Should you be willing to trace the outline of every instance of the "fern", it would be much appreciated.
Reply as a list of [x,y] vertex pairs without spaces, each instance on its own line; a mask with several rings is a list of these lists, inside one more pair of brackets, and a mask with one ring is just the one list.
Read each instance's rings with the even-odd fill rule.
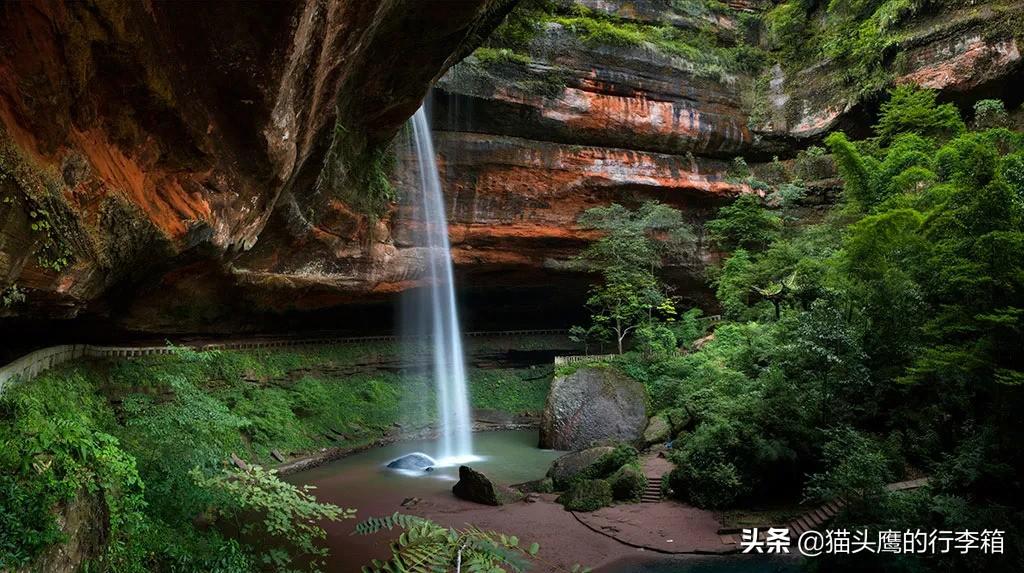
[[403,533],[391,543],[392,558],[385,562],[375,560],[361,569],[366,573],[443,573],[449,571],[474,573],[523,572],[529,568],[539,549],[539,545],[535,543],[525,548],[521,546],[517,537],[480,529],[471,525],[461,530],[445,527],[424,518],[397,513],[387,516],[370,518],[356,525],[354,534],[369,535],[385,530],[404,529]]

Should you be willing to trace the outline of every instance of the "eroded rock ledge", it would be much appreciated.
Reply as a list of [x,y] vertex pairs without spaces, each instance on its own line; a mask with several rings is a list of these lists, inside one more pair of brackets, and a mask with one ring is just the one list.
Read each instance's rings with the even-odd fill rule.
[[[686,264],[672,271],[695,284],[714,254],[700,237],[703,223],[722,203],[751,190],[727,177],[729,160],[742,155],[752,162],[789,157],[831,129],[870,125],[869,114],[856,94],[828,89],[829,79],[844,71],[829,61],[794,73],[775,66],[757,78],[726,70],[710,72],[650,47],[587,43],[565,26],[550,22],[530,41],[524,58],[467,56],[514,5],[512,0],[410,0],[378,3],[349,0],[295,0],[250,10],[238,4],[135,4],[95,0],[77,3],[21,2],[0,7],[0,292],[16,287],[26,300],[0,308],[0,317],[108,317],[129,328],[165,331],[225,329],[225,322],[392,299],[394,294],[421,284],[424,255],[407,239],[418,218],[413,206],[391,200],[378,184],[385,170],[402,196],[411,159],[399,136],[391,155],[386,147],[435,81],[433,114],[459,280],[472,291],[530,288],[559,280],[568,292],[583,281],[564,264],[590,237],[573,223],[589,206],[654,198],[681,208],[697,231],[698,241]],[[1003,2],[913,21],[888,58],[896,81],[917,82],[964,102],[998,93],[1022,78],[1019,39],[1001,23],[1021,5]],[[709,30],[726,44],[742,41],[741,16],[763,8],[760,2],[742,2],[694,16],[665,1],[566,0],[626,22]],[[839,181],[812,185],[828,197]]]

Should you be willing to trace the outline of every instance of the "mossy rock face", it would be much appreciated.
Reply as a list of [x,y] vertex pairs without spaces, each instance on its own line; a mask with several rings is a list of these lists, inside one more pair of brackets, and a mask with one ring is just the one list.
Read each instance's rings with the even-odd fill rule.
[[660,413],[659,415],[664,416],[671,427],[671,436],[674,437],[690,428],[693,422],[693,417],[686,408],[679,407],[670,409]]
[[581,367],[570,375],[556,377],[552,383],[542,417],[540,441],[540,447],[567,450],[579,450],[610,441],[637,444],[641,442],[647,423],[646,405],[647,399],[646,390],[641,383],[612,368]]
[[558,499],[564,507],[571,511],[589,512],[611,505],[614,499],[611,485],[607,480],[594,479],[574,481],[569,490]]
[[543,478],[509,486],[514,490],[524,494],[533,493],[553,493],[555,490],[553,479],[549,477]]
[[645,445],[649,446],[666,442],[672,437],[672,428],[666,415],[663,413],[651,417],[644,432],[643,439]]
[[630,445],[620,444],[609,452],[603,455],[581,471],[576,477],[580,479],[607,479],[622,467],[626,465],[636,465],[640,462],[637,450]]
[[546,476],[552,479],[554,488],[558,490],[566,489],[575,477],[605,456],[614,452],[615,448],[611,446],[600,446],[567,454],[555,460],[551,465]]
[[620,501],[638,501],[647,485],[647,480],[639,468],[633,465],[624,465],[609,478],[609,482],[612,488],[613,498]]

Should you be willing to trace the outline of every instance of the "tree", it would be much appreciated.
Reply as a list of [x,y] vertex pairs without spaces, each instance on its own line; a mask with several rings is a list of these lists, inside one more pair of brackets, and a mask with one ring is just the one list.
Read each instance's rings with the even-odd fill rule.
[[706,226],[714,242],[723,249],[730,251],[745,249],[749,251],[762,251],[776,238],[781,227],[781,219],[761,206],[759,197],[752,194],[743,194],[731,204],[720,209],[716,218],[708,222]]
[[611,337],[616,343],[619,353],[623,353],[625,340],[639,327],[662,318],[672,319],[677,312],[665,286],[655,274],[665,261],[681,256],[692,242],[693,235],[678,211],[668,206],[652,201],[644,203],[634,211],[617,204],[589,209],[579,218],[581,227],[602,231],[602,236],[585,250],[578,259],[585,268],[601,270],[602,281],[592,287],[586,305],[592,312],[592,326],[588,328],[578,327],[573,331],[578,338],[596,334]]
[[936,103],[937,91],[922,89],[912,85],[901,85],[890,92],[890,99],[881,105],[881,116],[878,123],[874,128],[882,145],[886,145],[896,136],[900,134],[914,133],[925,137],[946,138],[958,135],[967,129],[956,107],[951,104],[940,104]]

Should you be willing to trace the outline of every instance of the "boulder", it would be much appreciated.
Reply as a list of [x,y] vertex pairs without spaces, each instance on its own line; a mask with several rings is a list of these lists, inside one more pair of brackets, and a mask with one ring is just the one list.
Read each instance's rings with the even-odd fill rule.
[[612,489],[613,499],[621,501],[638,501],[647,485],[647,479],[639,469],[633,465],[624,465],[608,479]]
[[499,506],[503,503],[497,487],[483,474],[464,465],[459,467],[459,480],[452,489],[455,496],[465,500],[487,505]]
[[667,442],[671,438],[672,432],[672,428],[666,415],[662,413],[650,418],[643,435],[644,444],[648,446]]
[[510,488],[524,494],[543,493],[551,493],[555,491],[553,479],[549,477],[530,481],[517,484],[513,484]]
[[570,375],[556,377],[553,381],[542,416],[540,436],[540,447],[564,450],[581,450],[599,443],[612,441],[636,444],[642,440],[647,421],[646,407],[647,395],[643,385],[614,369],[605,367],[581,367]]
[[567,454],[556,459],[551,465],[546,475],[552,479],[555,489],[564,489],[575,476],[604,456],[613,452],[615,448],[611,446],[599,446]]
[[431,471],[436,463],[431,457],[425,454],[417,452],[400,457],[388,463],[387,467],[393,469],[412,471]]
[[676,407],[660,413],[665,416],[671,427],[671,435],[674,437],[686,430],[693,424],[693,417],[687,408],[683,407]]
[[580,480],[573,483],[569,490],[557,499],[567,510],[574,511],[588,512],[612,505],[613,499],[612,488],[608,481],[599,479]]

